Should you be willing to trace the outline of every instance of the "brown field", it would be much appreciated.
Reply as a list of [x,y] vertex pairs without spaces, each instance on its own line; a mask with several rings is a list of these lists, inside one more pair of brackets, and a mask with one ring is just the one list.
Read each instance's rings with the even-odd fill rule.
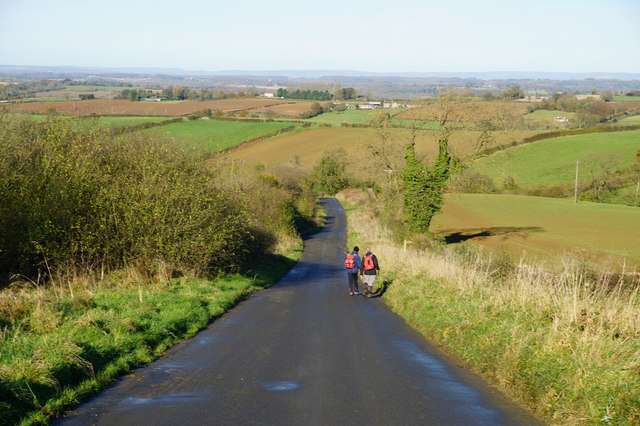
[[303,113],[311,110],[311,106],[314,102],[294,102],[288,101],[288,102],[275,105],[266,106],[257,108],[251,111],[260,114],[270,114],[283,115],[289,117],[299,117]]
[[[349,152],[356,151],[362,152],[370,144],[378,144],[379,138],[374,129],[360,128],[318,128],[286,135],[254,144],[241,146],[233,152],[233,157],[242,159],[248,162],[285,162],[297,154],[301,163],[305,165],[315,164],[324,151],[341,147]],[[468,157],[473,151],[478,133],[470,131],[461,131],[452,135],[450,142],[450,147],[452,152],[463,159]],[[419,134],[416,138],[416,150],[419,155],[432,159],[437,155],[437,142],[435,132],[430,131]],[[492,146],[505,144],[540,132],[532,131],[520,131],[507,135],[500,135]],[[394,143],[406,145],[410,138],[410,131],[405,129],[394,129],[390,141]]]
[[[529,104],[525,102],[467,102],[458,104],[451,115],[454,121],[474,121],[482,119],[487,119],[494,116],[501,111],[508,111],[514,118],[518,118],[528,113],[527,108]],[[439,108],[437,102],[430,102],[418,108],[410,109],[399,114],[394,118],[403,119],[418,119],[430,121],[437,121],[439,116]]]
[[612,102],[612,104],[613,104],[624,107],[628,111],[632,111],[640,108],[640,102],[630,101],[626,102]]
[[444,237],[450,243],[468,243],[483,246],[499,254],[508,253],[515,262],[520,258],[542,260],[554,266],[560,266],[561,262],[573,259],[584,261],[594,266],[618,271],[624,269],[631,270],[640,268],[640,250],[637,243],[640,238],[640,209],[626,206],[581,202],[573,205],[573,200],[498,194],[446,194],[442,213],[435,216],[431,224],[431,231]]
[[[257,109],[276,106],[281,104],[295,111],[299,108],[310,108],[310,102],[300,102],[301,106],[292,106],[298,102],[280,100],[258,99],[233,99],[197,102],[193,101],[175,102],[132,102],[124,100],[103,100],[97,99],[81,101],[41,102],[19,103],[9,104],[8,108],[12,111],[21,111],[37,113],[45,113],[53,108],[62,113],[83,116],[94,114],[101,115],[133,115],[156,116],[181,116],[190,114],[203,109],[220,110],[224,112],[238,112],[242,111],[255,112]],[[293,114],[296,118],[299,113]]]
[[35,94],[35,98],[46,98],[69,99],[79,99],[79,95],[84,93],[89,94],[93,94],[96,99],[112,99],[121,93],[120,91],[108,90],[89,90],[81,91],[83,90],[75,91],[62,90],[53,91],[39,92]]

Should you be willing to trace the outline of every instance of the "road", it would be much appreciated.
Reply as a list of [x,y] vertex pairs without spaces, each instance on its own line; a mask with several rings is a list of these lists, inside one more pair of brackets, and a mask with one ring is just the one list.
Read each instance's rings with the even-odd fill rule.
[[339,203],[333,199],[322,199],[329,222],[322,231],[306,238],[302,259],[279,283],[245,300],[195,336],[171,349],[159,360],[122,379],[56,423],[67,425],[187,425],[196,424],[237,425],[523,425],[539,423],[479,379],[446,358],[387,308],[382,299],[349,296],[344,261],[346,219]]

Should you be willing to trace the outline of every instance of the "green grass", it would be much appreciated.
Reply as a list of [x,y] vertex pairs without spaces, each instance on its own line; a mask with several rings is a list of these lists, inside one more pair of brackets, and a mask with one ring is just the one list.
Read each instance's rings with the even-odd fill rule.
[[164,117],[108,117],[100,117],[99,121],[105,124],[110,127],[118,127],[124,125],[128,125],[132,126],[143,123],[150,122],[156,123],[168,120],[170,118]]
[[585,179],[584,160],[590,154],[605,154],[613,152],[619,154],[622,167],[629,167],[635,160],[635,155],[640,146],[640,131],[630,131],[602,133],[557,138],[546,140],[512,148],[478,160],[473,166],[473,170],[487,175],[493,178],[496,183],[502,182],[504,176],[513,176],[519,188],[526,188],[556,184],[569,184],[575,181],[576,161],[582,160],[583,171],[579,179]]
[[186,141],[208,152],[217,152],[263,136],[266,136],[292,126],[297,127],[301,125],[282,122],[253,123],[209,120],[195,120],[171,124],[155,129],[145,130],[145,132],[159,133]]
[[618,119],[618,124],[621,125],[635,125],[640,124],[640,115],[635,115],[637,116],[626,117],[619,120]]
[[324,113],[306,120],[311,122],[334,123],[365,124],[371,120],[377,110],[369,110],[349,109],[342,112],[334,112]]
[[[367,124],[379,110],[369,110],[352,109],[341,112],[333,112],[325,113],[309,119],[305,120],[313,123],[352,124]],[[410,128],[415,125],[422,129],[435,130],[439,128],[439,123],[434,121],[408,120],[395,119],[392,117],[404,110],[400,109],[388,109],[383,111],[385,111],[392,115],[391,124],[398,127]]]
[[570,119],[575,118],[575,113],[570,112],[558,111],[537,110],[533,112],[525,115],[522,117],[526,120],[552,120],[556,117],[564,117]]
[[640,96],[614,96],[614,101],[623,102],[640,102]]
[[[144,283],[139,290],[136,283],[125,285],[114,275],[111,286],[93,282],[86,288],[75,286],[73,295],[69,294],[68,288],[26,289],[15,295],[6,289],[0,295],[0,308],[18,307],[18,310],[2,311],[0,343],[0,424],[42,424],[87,398],[133,368],[153,360],[174,344],[193,335],[250,293],[271,285],[290,268],[300,255],[301,245],[287,257],[274,257],[247,277],[238,275],[220,277],[214,281],[186,279],[174,280],[164,283]],[[6,317],[7,312],[13,313],[13,317]]]

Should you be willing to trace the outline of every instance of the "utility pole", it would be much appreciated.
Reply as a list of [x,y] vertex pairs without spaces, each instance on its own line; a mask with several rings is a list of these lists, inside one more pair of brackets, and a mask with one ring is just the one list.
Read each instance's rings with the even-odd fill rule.
[[576,176],[575,180],[574,199],[574,204],[577,203],[578,185],[578,178],[579,164],[580,160],[576,161]]

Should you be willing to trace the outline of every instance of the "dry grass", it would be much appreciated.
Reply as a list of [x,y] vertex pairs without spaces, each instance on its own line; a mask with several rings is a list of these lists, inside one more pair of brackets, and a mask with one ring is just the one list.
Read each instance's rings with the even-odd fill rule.
[[544,264],[520,263],[514,265],[484,252],[456,252],[445,249],[404,249],[389,242],[388,234],[380,224],[372,226],[375,220],[371,208],[361,207],[353,211],[349,218],[350,231],[357,236],[353,243],[371,246],[378,257],[388,289],[384,296],[387,303],[427,337],[463,359],[468,365],[524,404],[537,415],[553,424],[595,424],[610,417],[615,424],[639,424],[640,414],[640,276],[608,273],[594,274],[578,262],[567,259],[561,272],[552,272]]

